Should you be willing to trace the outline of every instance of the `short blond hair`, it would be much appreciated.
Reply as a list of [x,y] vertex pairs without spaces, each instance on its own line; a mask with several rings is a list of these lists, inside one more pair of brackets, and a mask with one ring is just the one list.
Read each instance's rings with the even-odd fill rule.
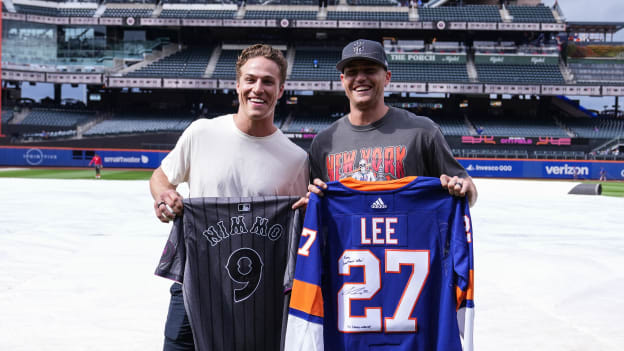
[[257,57],[263,57],[274,62],[278,65],[280,72],[280,85],[285,83],[288,65],[286,60],[281,51],[265,44],[255,44],[244,49],[238,57],[236,64],[236,80],[238,81],[241,75],[241,68],[249,59]]

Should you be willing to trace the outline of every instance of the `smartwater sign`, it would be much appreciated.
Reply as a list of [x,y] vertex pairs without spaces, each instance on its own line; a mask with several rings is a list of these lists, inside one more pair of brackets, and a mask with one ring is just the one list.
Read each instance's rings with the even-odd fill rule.
[[572,161],[566,160],[558,161],[522,160],[490,159],[460,159],[459,161],[466,169],[471,176],[476,177],[509,178],[537,178],[572,179],[599,179],[602,171],[609,180],[624,180],[624,162],[606,161]]
[[104,150],[90,149],[47,148],[31,147],[0,147],[0,166],[41,167],[87,167],[93,153],[99,154],[102,158],[104,167],[113,168],[148,168],[153,169],[159,167],[162,160],[169,152],[163,151],[141,150],[118,150],[108,149]]

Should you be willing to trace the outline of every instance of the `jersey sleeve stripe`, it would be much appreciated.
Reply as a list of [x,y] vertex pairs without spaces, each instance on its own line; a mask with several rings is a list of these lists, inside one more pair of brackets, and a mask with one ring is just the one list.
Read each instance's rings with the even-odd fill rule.
[[289,315],[295,316],[303,320],[314,323],[323,325],[323,318],[305,313],[295,309],[291,308],[289,308]]
[[340,183],[349,188],[360,191],[382,191],[395,190],[407,185],[418,177],[411,176],[393,180],[385,181],[378,181],[372,182],[360,181],[350,177],[340,180]]
[[459,286],[456,286],[456,292],[457,302],[456,309],[459,310],[465,300],[470,301],[474,301],[474,270],[469,270],[469,281],[466,290],[462,290]]
[[467,300],[474,300],[474,270],[471,269],[469,272],[469,283],[467,291]]
[[295,279],[293,285],[290,305],[291,309],[299,310],[307,314],[323,318],[324,316],[322,291],[320,286]]

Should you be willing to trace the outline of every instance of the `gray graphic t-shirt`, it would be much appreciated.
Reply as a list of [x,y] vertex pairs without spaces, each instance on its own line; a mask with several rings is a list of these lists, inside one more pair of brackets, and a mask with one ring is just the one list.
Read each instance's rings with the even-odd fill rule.
[[353,126],[345,116],[333,123],[329,128],[319,133],[312,142],[310,149],[311,179],[319,178],[326,182],[333,181],[348,177],[366,181],[398,179],[407,176],[421,176],[438,177],[442,174],[453,176],[467,177],[466,171],[454,158],[440,130],[439,126],[428,118],[416,115],[405,110],[391,107],[382,119],[372,124],[364,126]]

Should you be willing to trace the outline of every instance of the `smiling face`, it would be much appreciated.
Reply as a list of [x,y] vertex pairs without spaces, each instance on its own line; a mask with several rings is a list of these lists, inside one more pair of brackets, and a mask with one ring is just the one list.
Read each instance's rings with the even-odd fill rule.
[[259,56],[249,59],[240,69],[240,74],[237,81],[236,90],[238,95],[239,103],[238,115],[254,121],[266,119],[272,120],[277,100],[282,96],[284,88],[283,84],[280,80],[280,67],[273,61],[264,57]]
[[357,109],[361,111],[365,111],[374,109],[379,106],[384,104],[384,89],[390,82],[391,73],[387,71],[379,64],[364,60],[357,60],[349,63],[344,69],[341,75],[341,80],[352,109]]

